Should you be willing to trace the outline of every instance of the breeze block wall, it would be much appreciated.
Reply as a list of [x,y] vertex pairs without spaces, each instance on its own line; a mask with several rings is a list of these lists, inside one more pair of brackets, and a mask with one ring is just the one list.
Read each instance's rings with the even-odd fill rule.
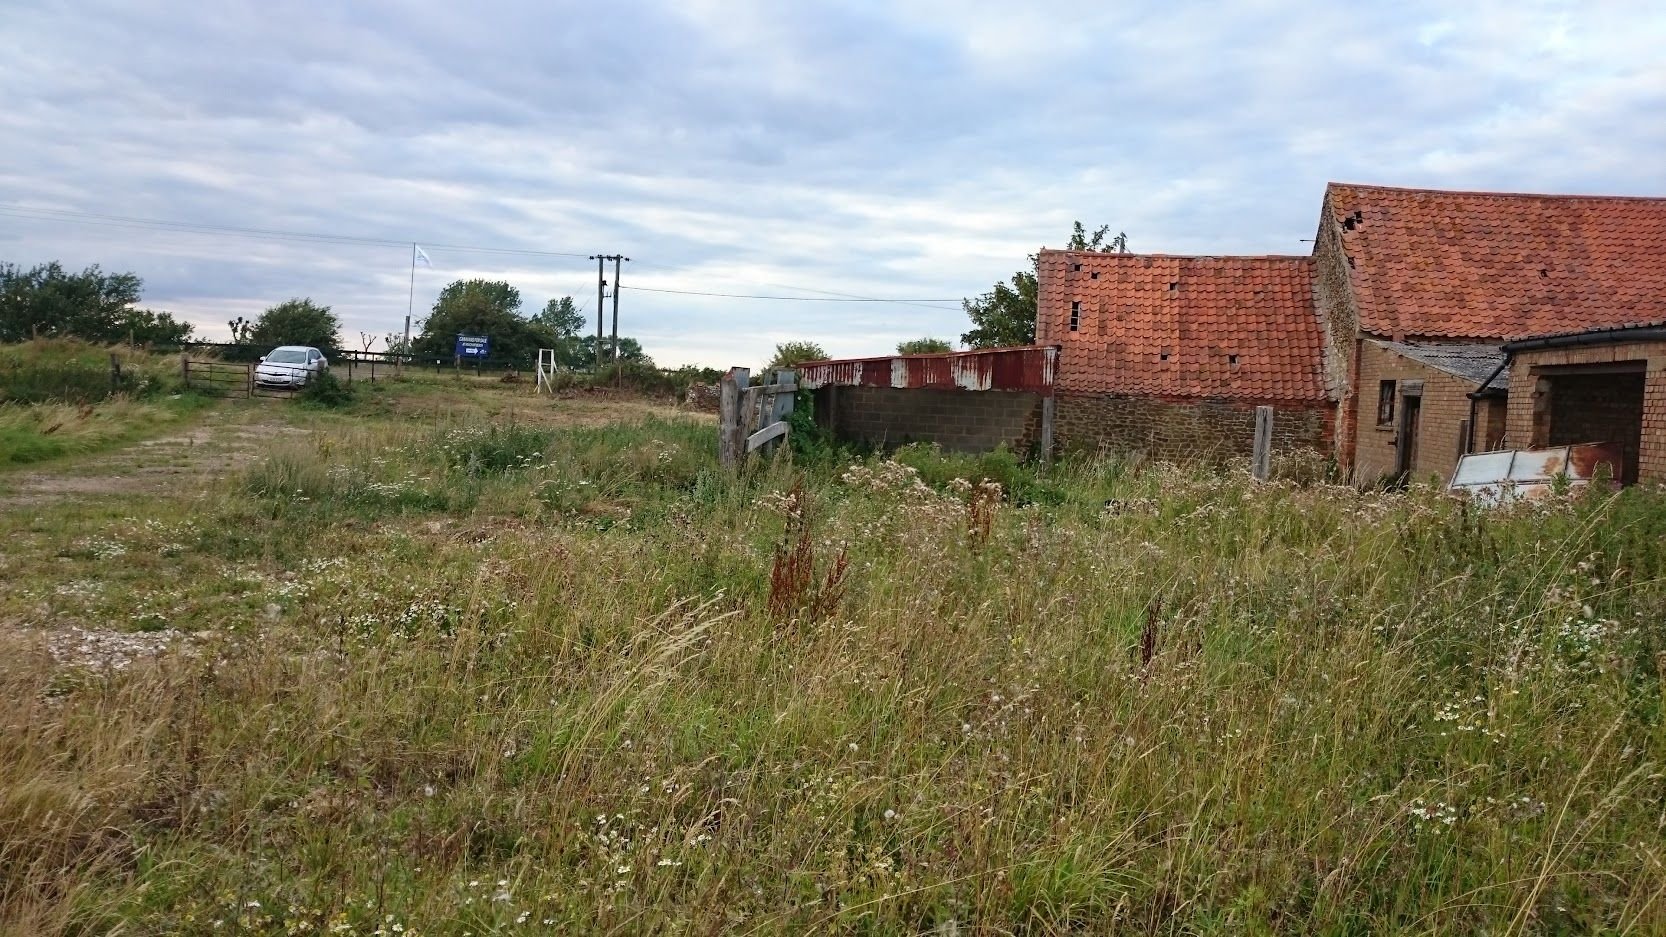
[[[1567,366],[1604,365],[1640,361],[1645,362],[1641,430],[1637,460],[1637,480],[1644,482],[1666,482],[1666,342],[1629,342],[1520,351],[1512,358],[1510,367],[1511,391],[1508,402],[1507,437],[1513,447],[1522,448],[1553,443],[1535,437],[1535,416],[1542,418],[1543,400],[1538,385],[1539,369],[1554,369]],[[1625,390],[1625,380],[1616,380],[1615,393]],[[1556,370],[1548,370],[1544,374],[1554,379]]]
[[838,438],[887,450],[914,442],[936,443],[948,451],[977,453],[991,451],[1002,445],[1023,457],[1039,446],[1043,398],[1035,393],[1011,391],[977,391],[857,386],[826,386],[814,391],[815,417],[819,424],[829,427]]
[[[1214,460],[1251,455],[1253,449],[1256,402],[1219,398],[1167,398],[1106,394],[1060,393],[1055,414],[1055,442],[1064,451],[1140,453],[1149,458],[1171,461]],[[1264,402],[1274,407],[1274,451],[1305,449],[1328,451],[1333,410],[1325,401]]]

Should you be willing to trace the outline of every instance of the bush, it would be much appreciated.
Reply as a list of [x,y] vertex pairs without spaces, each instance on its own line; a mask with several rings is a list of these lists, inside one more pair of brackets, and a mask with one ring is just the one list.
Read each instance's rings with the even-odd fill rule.
[[304,403],[321,408],[334,409],[346,406],[356,400],[356,393],[350,384],[346,384],[327,371],[322,371],[307,382],[297,396]]

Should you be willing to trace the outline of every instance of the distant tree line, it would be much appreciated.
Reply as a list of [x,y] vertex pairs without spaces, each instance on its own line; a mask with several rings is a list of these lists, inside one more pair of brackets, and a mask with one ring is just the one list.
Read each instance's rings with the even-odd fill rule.
[[[192,340],[192,327],[167,313],[137,308],[144,281],[133,273],[104,273],[96,264],[79,273],[68,272],[56,261],[27,269],[0,262],[0,343],[24,341],[36,337],[72,337],[95,343],[181,344]],[[383,340],[389,352],[445,359],[453,354],[458,334],[489,336],[492,359],[534,362],[539,348],[555,349],[558,365],[576,370],[596,366],[599,346],[602,366],[615,359],[614,339],[584,333],[585,320],[571,296],[552,299],[535,315],[522,314],[520,292],[507,282],[475,279],[455,281],[444,288],[407,348],[403,333],[388,333]],[[331,308],[306,297],[296,297],[269,307],[252,321],[239,317],[228,322],[234,343],[264,346],[306,345],[335,350],[342,348],[341,321]],[[619,337],[616,357],[623,363],[652,366],[637,338]]]
[[176,344],[190,339],[192,326],[174,319],[170,313],[137,308],[144,281],[133,273],[105,273],[96,265],[74,274],[55,261],[27,269],[0,261],[0,343],[20,342],[36,337],[72,337],[103,344],[131,341],[137,343]]

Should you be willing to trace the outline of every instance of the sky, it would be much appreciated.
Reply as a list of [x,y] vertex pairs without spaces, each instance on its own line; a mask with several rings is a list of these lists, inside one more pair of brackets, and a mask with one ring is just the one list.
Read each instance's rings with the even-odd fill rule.
[[[890,353],[898,341],[925,336],[956,340],[969,326],[958,302],[1010,277],[1039,246],[1063,246],[1074,220],[1126,232],[1135,253],[1307,254],[1327,181],[1460,189],[1666,196],[1666,5],[1640,2],[1494,2],[986,3],[973,0],[846,2],[474,0],[468,3],[307,0],[180,5],[176,0],[0,3],[0,261],[133,271],[145,279],[144,306],[175,311],[208,337],[226,338],[228,321],[298,295],[332,306],[351,345],[401,329],[409,307],[419,319],[448,281],[482,276],[515,284],[529,313],[554,296],[573,295],[594,327],[597,252],[625,254],[619,326],[662,365],[761,366],[777,341],[816,340],[835,357]],[[697,296],[650,289],[825,299],[860,297],[911,302],[830,302]],[[410,243],[420,243],[433,265],[412,267]],[[229,228],[334,238],[242,236]]]

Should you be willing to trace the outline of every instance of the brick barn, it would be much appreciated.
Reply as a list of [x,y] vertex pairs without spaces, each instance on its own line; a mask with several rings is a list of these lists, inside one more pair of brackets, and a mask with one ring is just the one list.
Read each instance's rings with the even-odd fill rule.
[[1323,337],[1313,305],[1313,262],[1308,257],[1202,257],[1043,250],[1038,257],[1037,344],[1059,346],[1056,437],[1063,448],[1135,452],[1163,459],[1211,458],[1251,453],[1256,405],[1273,405],[1275,448],[1322,448],[1328,440],[1333,410],[1326,397],[1321,364]]
[[[1331,184],[1326,193],[1314,247],[1315,303],[1325,334],[1326,391],[1336,404],[1336,458],[1360,482],[1398,474],[1448,477],[1461,451],[1526,447],[1533,444],[1514,415],[1500,428],[1504,405],[1496,383],[1471,412],[1470,395],[1481,389],[1486,361],[1501,361],[1506,337],[1574,332],[1613,324],[1666,318],[1666,199],[1458,192]],[[1526,385],[1519,384],[1513,367],[1507,386],[1518,394]]]

